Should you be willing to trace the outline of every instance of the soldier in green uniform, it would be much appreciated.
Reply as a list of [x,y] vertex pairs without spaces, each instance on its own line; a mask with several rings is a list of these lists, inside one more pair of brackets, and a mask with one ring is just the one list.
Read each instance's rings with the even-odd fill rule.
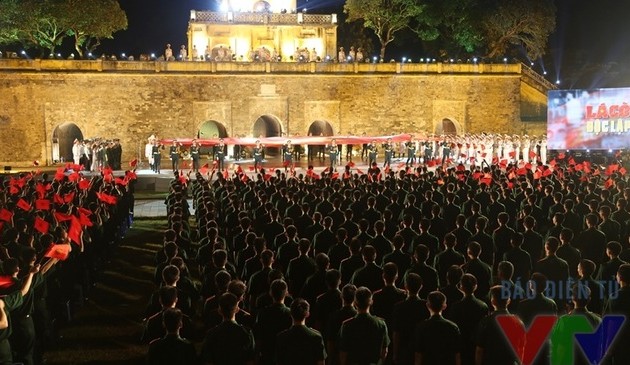
[[193,140],[190,149],[190,154],[192,161],[192,165],[194,172],[197,172],[199,169],[200,153],[200,149],[198,144],[196,140]]
[[292,302],[290,310],[293,323],[292,327],[278,334],[276,344],[276,350],[277,364],[282,365],[302,364],[307,365],[323,364],[326,357],[326,353],[322,336],[319,332],[306,326],[306,319],[310,314],[310,307],[308,302],[303,299],[299,298]]
[[413,166],[415,163],[416,158],[415,153],[416,155],[416,144],[414,140],[413,139],[405,143],[407,154],[407,158],[406,165],[409,166]]
[[340,345],[339,343],[341,363],[350,365],[357,364],[376,364],[383,360],[387,357],[387,351],[390,341],[388,334],[387,327],[384,320],[370,314],[370,308],[372,304],[372,293],[367,287],[361,287],[357,289],[355,296],[355,305],[358,312],[356,316],[345,321],[342,325],[340,332]]
[[169,154],[170,159],[171,157],[172,167],[172,171],[174,172],[178,171],[179,167],[180,149],[179,145],[178,145],[177,141],[173,141],[173,145],[171,147],[170,145]]
[[255,173],[259,172],[258,171],[258,168],[262,168],[263,154],[263,152],[264,146],[261,145],[259,140],[256,140],[256,144],[253,150],[254,166]]
[[377,142],[373,141],[367,146],[368,156],[368,166],[372,166],[375,162],[376,164],[377,152],[378,152],[376,143]]

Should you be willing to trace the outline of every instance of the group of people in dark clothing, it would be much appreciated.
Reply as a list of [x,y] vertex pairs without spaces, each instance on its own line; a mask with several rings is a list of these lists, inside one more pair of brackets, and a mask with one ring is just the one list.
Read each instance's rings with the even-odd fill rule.
[[[538,315],[585,316],[595,331],[605,314],[630,315],[630,219],[628,178],[614,169],[609,176],[574,167],[574,162],[559,161],[551,174],[540,166],[516,174],[517,167],[496,165],[472,170],[453,168],[391,170],[376,178],[354,172],[341,178],[324,172],[319,176],[286,176],[280,171],[249,176],[240,171],[227,178],[221,173],[211,178],[198,173],[195,180],[174,179],[166,203],[169,224],[162,249],[156,254],[156,289],[150,301],[143,339],[148,344],[148,364],[420,364],[518,364],[523,344],[510,344],[498,324],[497,317],[507,316],[525,331]],[[624,364],[630,362],[630,323],[624,323],[606,356],[605,364]],[[553,364],[559,353],[551,353],[548,342],[536,358],[536,364]],[[574,352],[577,363],[589,363],[573,342],[561,350]],[[193,201],[194,215],[190,214],[189,197]]]
[[50,349],[56,344],[58,325],[71,320],[74,313],[75,304],[82,300],[97,278],[103,262],[108,258],[109,250],[125,233],[130,224],[130,214],[133,210],[133,187],[135,175],[132,171],[123,178],[114,178],[110,171],[89,179],[81,175],[78,167],[69,165],[61,169],[53,176],[33,172],[1,177],[0,198],[0,230],[1,234],[0,263],[0,365],[18,364],[31,365],[44,363],[46,350]]

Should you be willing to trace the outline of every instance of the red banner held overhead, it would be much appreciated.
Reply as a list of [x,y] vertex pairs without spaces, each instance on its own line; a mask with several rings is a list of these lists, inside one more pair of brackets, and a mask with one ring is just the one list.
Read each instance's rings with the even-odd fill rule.
[[[253,146],[259,141],[262,145],[269,146],[283,146],[289,139],[293,145],[326,145],[331,144],[333,138],[339,146],[349,144],[356,145],[367,144],[373,142],[380,144],[387,142],[389,138],[393,143],[410,141],[414,137],[418,137],[407,134],[400,134],[398,135],[368,137],[350,136],[331,136],[327,137],[317,136],[297,136],[289,138],[283,137],[245,138],[233,138],[229,137],[223,138],[223,144],[230,145]],[[178,138],[176,139],[164,139],[159,142],[162,144],[170,144],[177,142],[184,146],[191,146],[193,139],[189,138]],[[219,138],[211,139],[195,139],[200,146],[212,146],[217,145],[221,142]]]

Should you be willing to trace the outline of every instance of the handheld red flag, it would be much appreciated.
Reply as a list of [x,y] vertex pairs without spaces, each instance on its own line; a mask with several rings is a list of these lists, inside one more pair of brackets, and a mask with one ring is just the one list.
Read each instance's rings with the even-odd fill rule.
[[58,212],[55,212],[54,215],[57,221],[60,222],[68,221],[72,219],[72,216],[70,215]]
[[67,259],[71,250],[71,245],[67,244],[53,244],[47,251],[44,256],[50,258],[54,258],[63,261]]
[[16,206],[25,211],[29,211],[31,209],[31,205],[23,199],[20,198],[17,203]]
[[86,179],[82,179],[84,180],[80,180],[78,184],[79,189],[83,190],[87,190],[88,189],[90,185],[90,181]]
[[[80,211],[79,214],[79,221],[81,225],[82,226],[86,226],[91,227],[94,225],[88,216],[88,215]],[[90,213],[91,215],[91,212]]]
[[73,192],[72,192],[65,195],[64,195],[63,199],[65,203],[69,203],[73,202],[75,197],[75,193]]
[[12,287],[15,283],[16,282],[12,276],[8,275],[0,275],[0,288],[5,289]]
[[0,211],[0,220],[7,222],[11,221],[11,220],[13,216],[13,212],[10,211],[5,208],[2,208]]
[[131,161],[130,160],[129,165],[130,167],[135,168],[137,166],[138,160],[139,159],[135,159]]
[[37,199],[35,202],[35,208],[38,210],[50,210],[50,201],[47,199]]
[[34,224],[34,229],[43,234],[44,234],[48,233],[50,224],[39,216],[38,215],[35,219]]
[[68,237],[77,244],[81,246],[81,242],[80,237],[82,231],[82,227],[80,221],[77,217],[73,216],[71,216],[71,223],[68,232]]

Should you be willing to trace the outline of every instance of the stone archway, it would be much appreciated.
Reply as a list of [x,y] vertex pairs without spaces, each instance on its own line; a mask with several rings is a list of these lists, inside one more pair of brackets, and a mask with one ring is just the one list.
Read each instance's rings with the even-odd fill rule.
[[334,136],[334,131],[332,126],[329,122],[320,120],[315,120],[310,126],[308,130],[308,136]]
[[[229,137],[225,126],[221,123],[217,121],[213,120],[208,120],[210,121],[203,122],[200,126],[197,133],[197,137],[201,139],[224,138]],[[212,153],[212,147],[201,147],[199,152],[203,155]]]
[[203,139],[216,138],[224,138],[229,137],[225,126],[221,123],[217,121],[213,120],[209,120],[202,123],[200,127],[197,134],[199,138]]
[[70,161],[73,161],[72,147],[75,139],[83,140],[83,134],[79,127],[73,123],[67,122],[58,126],[53,130],[52,139],[52,159],[53,163]]
[[452,136],[461,134],[462,132],[460,124],[455,119],[451,118],[443,118],[442,120],[437,122],[435,126],[435,134],[440,135],[444,134],[445,135],[452,135]]
[[[254,138],[274,137],[278,137],[282,136],[282,126],[279,119],[272,115],[263,115],[257,118],[253,126],[253,134]],[[276,155],[279,149],[271,147],[266,149],[266,153],[270,155]]]

